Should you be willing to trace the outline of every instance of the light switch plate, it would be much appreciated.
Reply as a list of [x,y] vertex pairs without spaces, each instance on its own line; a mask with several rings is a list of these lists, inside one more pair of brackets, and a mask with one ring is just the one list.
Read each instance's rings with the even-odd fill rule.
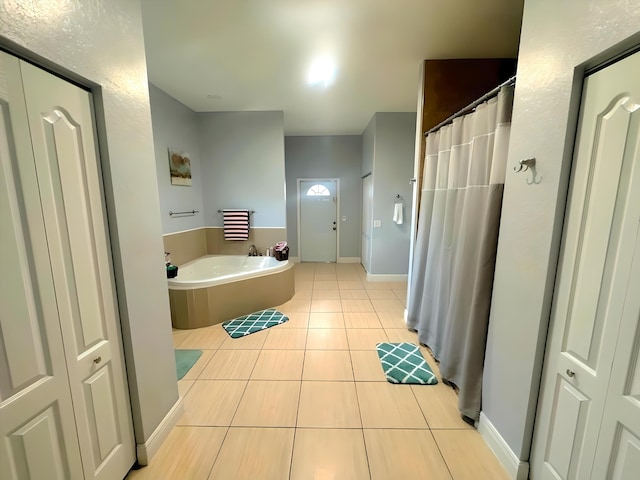
[[381,226],[381,220],[374,220],[373,225],[374,228],[380,228]]
[[346,216],[342,216],[341,219],[344,223],[347,219],[347,218]]

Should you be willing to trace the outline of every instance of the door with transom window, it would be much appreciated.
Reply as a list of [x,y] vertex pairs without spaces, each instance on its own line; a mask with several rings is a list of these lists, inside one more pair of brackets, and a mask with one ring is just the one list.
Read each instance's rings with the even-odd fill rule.
[[337,258],[337,179],[323,180],[311,180],[299,180],[299,256],[301,262],[336,262]]

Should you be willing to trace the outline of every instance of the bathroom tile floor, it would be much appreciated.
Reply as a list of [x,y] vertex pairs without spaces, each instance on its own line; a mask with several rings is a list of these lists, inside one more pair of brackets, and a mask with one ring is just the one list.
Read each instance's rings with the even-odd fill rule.
[[[375,480],[417,479],[496,480],[509,478],[476,430],[460,420],[455,392],[441,383],[434,386],[393,385],[386,382],[374,347],[378,341],[418,343],[416,334],[407,330],[403,318],[406,283],[367,282],[362,266],[350,264],[300,264],[295,265],[296,293],[291,301],[276,307],[290,317],[289,322],[239,339],[231,339],[219,325],[195,330],[174,330],[174,347],[203,349],[203,355],[178,385],[186,411],[148,466],[131,472],[127,479],[244,480],[370,479]],[[427,350],[421,347],[425,358],[439,377],[438,368]]]

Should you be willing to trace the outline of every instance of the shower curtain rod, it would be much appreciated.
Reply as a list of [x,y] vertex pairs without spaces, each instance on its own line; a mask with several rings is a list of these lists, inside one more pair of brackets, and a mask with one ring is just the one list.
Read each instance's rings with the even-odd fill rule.
[[481,97],[462,109],[452,115],[429,130],[423,135],[425,136],[438,130],[444,126],[450,123],[455,119],[470,112],[482,103],[496,96],[502,87],[514,85],[516,81],[516,77],[515,75],[510,78]]

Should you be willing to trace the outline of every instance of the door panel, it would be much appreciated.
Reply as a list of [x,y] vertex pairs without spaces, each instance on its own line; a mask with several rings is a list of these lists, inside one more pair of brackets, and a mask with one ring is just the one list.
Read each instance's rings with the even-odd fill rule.
[[0,478],[47,478],[82,479],[80,455],[55,293],[35,168],[27,122],[19,60],[0,51],[0,246],[0,263],[9,275],[0,275],[0,410],[0,433],[4,441],[0,447]]
[[362,259],[361,257],[362,264],[367,272],[370,272],[370,262],[371,242],[373,219],[372,209],[373,205],[373,180],[372,175],[369,175],[363,179],[362,219]]
[[[299,248],[300,260],[306,262],[337,262],[337,195],[336,180],[326,180],[324,181],[300,181],[300,243]],[[310,195],[308,191],[316,186],[323,187],[328,195]]]
[[[85,478],[109,479],[123,477],[135,460],[132,428],[118,319],[116,309],[100,169],[96,146],[90,94],[29,64],[21,63],[27,109],[52,268],[79,438]],[[111,428],[101,429],[106,421],[111,422]]]
[[[640,55],[636,54],[592,75],[585,80],[558,274],[533,447],[532,478],[597,479],[608,477],[594,474],[600,461],[594,459],[597,450],[614,452],[615,421],[610,421],[612,430],[606,443],[601,436],[601,426],[612,401],[608,388],[613,377],[611,368],[622,350],[617,346],[619,330],[626,320],[626,302],[640,211],[640,177],[637,173],[639,164],[640,100]],[[630,423],[620,423],[636,435],[640,416]],[[603,453],[605,469],[613,465]],[[634,337],[636,331],[627,333]]]

